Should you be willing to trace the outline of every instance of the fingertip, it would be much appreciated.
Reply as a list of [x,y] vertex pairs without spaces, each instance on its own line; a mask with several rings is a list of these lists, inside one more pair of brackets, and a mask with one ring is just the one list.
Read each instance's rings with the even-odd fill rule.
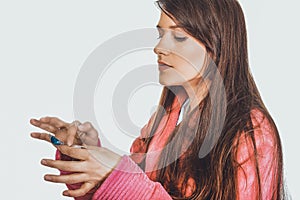
[[72,138],[68,138],[67,140],[67,144],[68,146],[72,146],[72,145],[74,141]]
[[66,196],[70,196],[69,192],[70,191],[66,190],[64,191],[63,191],[62,195]]
[[31,118],[29,122],[30,122],[30,124],[34,125],[34,126],[38,124],[39,121],[37,119]]
[[47,160],[43,159],[39,162],[43,165],[46,165],[47,164]]
[[31,135],[30,136],[34,138],[38,137],[38,133],[33,132],[29,134]]
[[47,181],[51,181],[52,180],[50,175],[46,174],[45,176],[44,174],[44,180]]

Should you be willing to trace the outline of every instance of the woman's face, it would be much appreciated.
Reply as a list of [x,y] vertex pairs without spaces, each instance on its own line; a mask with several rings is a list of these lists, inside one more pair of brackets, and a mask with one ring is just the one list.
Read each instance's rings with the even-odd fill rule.
[[162,85],[169,86],[179,85],[186,86],[191,87],[189,86],[195,87],[201,77],[201,70],[203,67],[205,61],[206,51],[204,45],[199,42],[180,28],[176,24],[169,16],[162,12],[160,18],[157,28],[159,33],[159,42],[154,49],[154,52],[158,55],[159,77],[159,81]]

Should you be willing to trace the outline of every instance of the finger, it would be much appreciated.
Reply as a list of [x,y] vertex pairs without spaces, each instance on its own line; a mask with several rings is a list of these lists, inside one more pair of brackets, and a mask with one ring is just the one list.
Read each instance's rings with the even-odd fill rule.
[[78,129],[77,133],[79,137],[82,142],[83,143],[97,146],[98,142],[98,133],[97,131],[90,122],[86,122],[77,127],[79,128]]
[[48,174],[44,176],[44,179],[47,181],[57,183],[74,184],[88,181],[88,175],[84,173],[72,173],[74,174],[64,175],[52,175]]
[[36,139],[43,140],[48,142],[52,142],[50,140],[50,138],[49,134],[45,133],[32,132],[30,135],[31,135],[31,137]]
[[88,160],[90,157],[90,153],[85,149],[76,148],[70,147],[66,145],[59,145],[57,146],[56,146],[59,151],[63,154],[67,155],[73,158],[75,158],[81,160]]
[[91,190],[96,186],[96,183],[88,182],[84,182],[86,183],[83,183],[79,189],[75,190],[67,190],[63,192],[63,195],[71,197],[78,197],[83,196]]
[[56,133],[57,130],[58,132],[58,128],[49,124],[42,122],[39,120],[35,119],[31,119],[30,122],[33,125],[44,130],[52,133]]
[[43,159],[42,161],[41,159],[41,164],[48,167],[53,168],[64,171],[73,172],[84,172],[86,167],[84,166],[83,161],[65,161],[59,160]]
[[98,133],[91,123],[90,122],[86,122],[78,126],[78,129],[79,131],[87,133],[89,135],[98,135]]
[[74,125],[72,125],[72,127],[71,125],[67,131],[67,145],[70,146],[74,143],[75,135],[76,137],[77,127]]
[[57,128],[61,128],[68,127],[69,125],[69,123],[67,123],[56,117],[44,117],[40,119],[41,122],[50,124],[51,125],[56,127]]
[[81,122],[77,120],[73,121],[70,125],[75,125],[76,127],[82,124],[81,123]]
[[32,118],[31,120],[30,118],[30,124],[34,125],[35,126],[39,126],[40,125],[40,121],[36,119]]
[[41,123],[39,127],[40,128],[47,131],[52,133],[55,134],[59,129],[51,125],[43,123]]

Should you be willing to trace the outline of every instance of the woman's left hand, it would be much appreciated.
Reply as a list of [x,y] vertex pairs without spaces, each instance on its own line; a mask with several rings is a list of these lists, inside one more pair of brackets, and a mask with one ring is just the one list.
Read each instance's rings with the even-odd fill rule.
[[[81,188],[74,190],[67,190],[63,192],[63,195],[73,197],[77,197],[85,195],[88,192],[99,185],[109,174],[115,167],[119,163],[121,156],[113,152],[108,149],[103,147],[87,146],[86,149],[76,148],[65,145],[56,145],[56,147],[61,153],[69,156],[73,158],[78,159],[78,161],[65,161],[59,160],[43,159],[41,162],[42,165],[49,167],[58,169],[62,171],[73,172],[72,174],[62,175],[58,175],[48,174],[44,176],[44,180],[52,182],[59,183],[71,184],[82,183]],[[44,140],[49,141],[49,138],[40,138]]]

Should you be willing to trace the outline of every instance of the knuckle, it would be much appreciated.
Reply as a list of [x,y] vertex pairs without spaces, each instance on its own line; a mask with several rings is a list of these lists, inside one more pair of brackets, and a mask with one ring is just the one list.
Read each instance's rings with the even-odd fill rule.
[[91,123],[89,122],[85,122],[85,125],[87,129],[93,129],[93,127]]
[[48,116],[43,116],[45,117],[42,117],[38,120],[42,121],[46,121],[48,118]]
[[47,165],[50,167],[54,167],[54,164],[52,160],[47,160]]
[[57,183],[61,181],[60,180],[58,177],[52,176],[50,180],[53,182]]
[[85,190],[87,189],[80,189],[77,193],[78,196],[82,196],[86,194],[88,191]]

